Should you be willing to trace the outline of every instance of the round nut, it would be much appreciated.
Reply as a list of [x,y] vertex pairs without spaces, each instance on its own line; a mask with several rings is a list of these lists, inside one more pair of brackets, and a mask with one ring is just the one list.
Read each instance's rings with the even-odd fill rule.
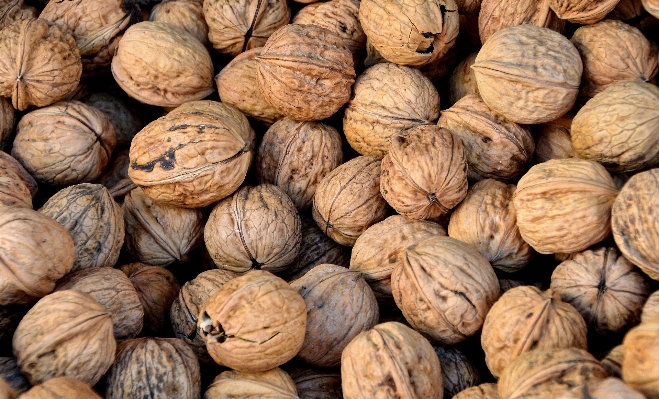
[[295,383],[286,372],[278,368],[262,372],[247,372],[232,370],[223,372],[214,379],[208,387],[204,395],[204,399],[224,399],[248,397],[274,398],[281,399],[298,399]]

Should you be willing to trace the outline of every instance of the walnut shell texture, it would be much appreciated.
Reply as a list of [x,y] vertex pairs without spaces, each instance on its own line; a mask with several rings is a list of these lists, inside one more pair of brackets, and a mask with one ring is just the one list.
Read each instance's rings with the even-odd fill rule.
[[641,322],[646,322],[651,320],[659,316],[659,291],[655,291],[649,296],[643,306],[641,316]]
[[549,1],[545,0],[524,0],[520,1],[508,0],[483,0],[481,6],[478,16],[478,26],[479,36],[482,43],[486,43],[492,35],[498,31],[508,27],[524,25],[529,24],[550,29],[562,34],[565,32],[565,21],[559,19],[549,6]]
[[204,394],[203,399],[222,399],[245,398],[254,397],[272,399],[298,399],[296,387],[294,382],[286,372],[278,368],[262,372],[225,371],[219,375],[213,380]]
[[343,399],[343,395],[341,385],[341,376],[332,372],[318,371],[310,369],[299,369],[294,371],[290,374],[296,385],[299,399]]
[[452,398],[460,392],[471,387],[478,385],[480,382],[480,374],[475,366],[464,353],[457,349],[448,347],[440,347],[434,346],[434,349],[440,361],[443,377],[444,393],[444,397],[448,398]]
[[4,379],[19,396],[31,388],[31,385],[25,376],[21,372],[16,360],[12,357],[0,357],[0,378]]
[[454,104],[463,97],[472,94],[478,94],[478,88],[474,72],[471,67],[474,63],[479,52],[474,52],[458,64],[453,71],[449,79],[448,86],[448,100],[450,105]]
[[23,0],[3,0],[0,5],[0,9],[2,9],[2,14],[0,17],[0,29],[18,20],[37,18],[39,13],[36,8],[26,5]]
[[659,394],[659,371],[658,358],[656,354],[659,350],[659,320],[654,319],[643,323],[630,330],[625,336],[623,342],[623,346],[624,356],[622,366],[622,376],[624,381],[632,388],[644,394],[649,398],[656,398]]
[[142,129],[143,125],[141,120],[134,110],[127,105],[122,99],[109,93],[103,92],[94,92],[81,98],[82,102],[99,110],[103,113],[113,126],[117,137],[117,144],[130,146],[132,140],[136,133]]
[[616,7],[620,0],[607,0],[594,2],[587,0],[548,0],[549,5],[559,18],[578,24],[592,24],[601,20],[611,11]]
[[622,344],[615,347],[607,354],[605,358],[601,360],[601,363],[611,377],[622,378],[622,365],[624,357],[624,348]]
[[567,118],[559,118],[559,120],[550,122],[540,125],[535,135],[535,150],[534,157],[537,163],[542,163],[552,159],[578,158],[572,145],[570,130],[572,120]]
[[97,393],[87,384],[74,378],[63,376],[49,379],[41,384],[34,387],[20,396],[23,399],[72,399],[70,398],[102,399],[102,397]]
[[203,14],[203,1],[191,0],[184,0],[182,1],[167,1],[156,4],[152,9],[149,17],[149,21],[159,21],[167,23],[191,34],[207,47],[210,43],[208,37],[209,29]]
[[620,398],[631,399],[645,399],[645,396],[639,392],[631,388],[618,378],[605,378],[607,379],[593,381],[586,385],[574,388],[570,391],[559,398],[562,399],[616,399]]
[[459,393],[452,398],[454,399],[500,399],[498,392],[496,383],[485,383],[483,384],[469,388]]
[[5,98],[0,98],[0,150],[4,150],[8,148],[11,143],[13,139],[13,135],[15,123],[15,110],[10,101]]
[[642,0],[642,4],[644,9],[650,14],[656,18],[658,18],[659,16],[659,2],[658,4],[656,0]]
[[7,206],[18,206],[32,209],[32,197],[37,193],[38,185],[34,179],[23,167],[17,160],[4,151],[0,151],[0,204]]
[[130,162],[129,153],[129,149],[125,149],[114,153],[111,162],[103,174],[98,178],[97,183],[105,186],[110,194],[113,198],[122,197],[137,187],[137,186],[130,178],[128,173]]

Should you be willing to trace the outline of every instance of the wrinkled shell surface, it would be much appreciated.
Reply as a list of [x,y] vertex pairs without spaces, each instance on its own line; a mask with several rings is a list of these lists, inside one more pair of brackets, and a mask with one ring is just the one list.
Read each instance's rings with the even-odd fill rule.
[[468,358],[464,353],[457,349],[446,347],[439,347],[435,346],[434,349],[440,361],[443,377],[444,393],[444,397],[449,398],[453,397],[464,390],[479,384],[481,379],[477,368]]
[[659,316],[659,291],[656,291],[650,295],[643,306],[642,311],[641,318],[641,322],[646,322],[651,320]]
[[2,14],[0,17],[0,29],[18,20],[37,18],[39,13],[36,8],[26,5],[23,0],[3,0],[0,5],[0,9],[2,9]]
[[308,369],[306,370],[297,370],[292,372],[291,375],[296,385],[299,399],[343,399],[340,374],[336,374],[329,372]]
[[481,6],[478,16],[478,29],[481,42],[486,43],[491,36],[498,31],[508,27],[517,26],[528,24],[551,29],[563,34],[565,27],[565,21],[559,19],[556,15],[549,7],[549,1],[527,0],[516,1],[514,0],[483,0]]
[[448,83],[449,87],[448,92],[448,98],[449,104],[453,105],[459,100],[464,97],[471,94],[478,94],[478,88],[474,72],[471,66],[474,64],[478,51],[471,54],[457,65],[451,75]]
[[649,13],[656,18],[658,18],[659,16],[659,3],[655,0],[642,0],[642,4],[644,9]]
[[204,45],[209,45],[209,40],[208,36],[209,30],[208,26],[204,18],[202,1],[191,0],[168,1],[157,4],[153,7],[149,16],[149,21],[158,21],[167,23],[191,34],[196,38]]
[[122,197],[137,187],[134,182],[130,179],[128,172],[130,163],[129,152],[129,148],[115,153],[114,152],[111,162],[103,174],[98,178],[97,183],[101,184],[106,187],[108,191],[113,198]]
[[534,156],[537,163],[542,163],[552,159],[578,158],[572,145],[570,133],[571,119],[561,118],[557,121],[554,121],[540,125],[535,136],[535,151]]
[[28,173],[18,161],[4,151],[0,151],[0,204],[13,207],[18,206],[32,209],[32,197],[36,194],[38,187],[36,182],[32,176]]
[[130,146],[132,140],[136,133],[140,131],[143,127],[142,122],[137,114],[120,98],[108,93],[102,92],[96,92],[88,95],[81,99],[82,102],[99,110],[105,115],[114,128],[117,139],[117,144]]
[[21,395],[21,399],[76,399],[80,398],[91,399],[102,399],[102,397],[97,393],[87,384],[74,378],[66,377],[56,377],[43,382],[43,383],[34,387],[27,392]]
[[593,2],[588,0],[548,0],[549,5],[559,18],[578,24],[592,24],[602,19],[611,11],[616,7],[620,0],[606,0]]
[[485,383],[465,390],[454,396],[453,399],[498,399],[500,398],[498,394],[497,387],[497,383]]
[[10,101],[5,98],[0,98],[0,150],[6,150],[10,145],[13,138],[12,134],[13,134],[15,122],[15,111]]
[[636,391],[631,388],[618,378],[605,378],[607,379],[593,381],[587,385],[575,388],[560,397],[560,399],[617,399],[621,398],[630,399],[645,399],[646,397],[642,394]]
[[628,332],[625,336],[623,342],[623,346],[624,356],[622,364],[622,378],[630,387],[644,394],[649,398],[656,398],[659,394],[659,364],[657,354],[659,350],[659,320],[654,319],[650,321],[642,323]]
[[286,372],[278,368],[275,368],[271,370],[263,372],[245,372],[232,370],[223,372],[213,380],[204,394],[203,399],[223,399],[246,398],[287,399],[298,399],[295,383]]

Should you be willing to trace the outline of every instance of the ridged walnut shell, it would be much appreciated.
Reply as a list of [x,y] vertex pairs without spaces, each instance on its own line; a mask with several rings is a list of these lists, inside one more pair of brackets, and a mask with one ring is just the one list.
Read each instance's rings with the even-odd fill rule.
[[520,1],[510,0],[483,0],[480,9],[478,16],[478,26],[479,36],[482,43],[486,43],[492,35],[498,31],[508,27],[529,24],[550,29],[562,34],[565,32],[565,21],[558,18],[554,12],[550,9],[548,0],[524,0]]
[[128,106],[121,98],[106,92],[94,92],[81,98],[82,102],[99,110],[105,115],[114,128],[117,140],[117,145],[130,146],[132,139],[143,127],[142,121],[134,109]]
[[148,21],[158,21],[167,23],[191,34],[206,46],[210,45],[208,36],[209,30],[208,26],[204,17],[203,8],[203,1],[193,0],[180,0],[176,1],[167,1],[156,4],[152,9]]
[[476,367],[463,352],[457,349],[449,347],[442,347],[434,346],[434,349],[440,361],[442,371],[444,390],[444,397],[448,398],[452,398],[460,392],[464,390],[479,384],[481,379],[479,371]]
[[642,4],[644,8],[648,13],[656,18],[659,18],[659,2],[656,1],[658,0],[642,0]]
[[64,376],[50,379],[38,385],[21,395],[21,399],[76,399],[80,398],[91,399],[102,399],[102,397],[97,393],[87,384],[74,378]]
[[622,378],[622,365],[624,357],[624,348],[622,344],[615,347],[607,354],[605,358],[601,360],[602,366],[606,369],[610,376],[618,378]]
[[370,399],[374,398],[385,399],[408,398],[441,398],[443,394],[443,385],[440,362],[431,345],[422,335],[401,323],[387,322],[376,326],[371,330],[363,332],[353,339],[343,352],[341,364],[341,374],[344,399]]
[[572,119],[563,117],[557,120],[540,125],[535,135],[535,151],[534,156],[536,163],[542,163],[552,159],[578,158],[572,145],[570,131]]
[[453,238],[436,235],[406,249],[403,262],[394,269],[391,277],[393,294],[396,304],[403,313],[406,319],[416,330],[429,336],[441,343],[450,345],[463,341],[480,330],[487,314],[500,295],[500,287],[494,271],[485,258],[472,247]]
[[651,320],[659,316],[659,291],[655,291],[649,296],[643,306],[641,316],[641,322],[646,322]]
[[471,67],[474,63],[479,52],[472,53],[458,64],[453,71],[449,79],[448,86],[448,101],[451,106],[464,97],[471,94],[478,94],[478,88],[474,72]]
[[500,399],[498,392],[496,383],[486,383],[469,388],[459,393],[452,398],[454,399]]
[[279,399],[299,399],[297,393],[295,383],[286,372],[278,368],[262,372],[247,372],[231,370],[223,372],[214,379],[208,387],[202,399],[227,399],[250,398]]
[[312,216],[322,231],[339,244],[348,246],[352,246],[360,235],[370,226],[384,219],[387,215],[386,202],[380,193],[380,186],[381,160],[375,157],[360,156],[353,159],[336,168],[322,179],[316,190],[313,203]]
[[607,379],[593,381],[586,385],[574,388],[566,394],[562,395],[559,399],[618,399],[622,398],[627,399],[647,399],[644,395],[628,386],[621,380],[617,378],[605,378]]
[[209,354],[219,364],[241,371],[267,371],[292,359],[299,351],[303,344],[307,317],[306,306],[303,298],[283,280],[266,271],[254,270],[232,280],[227,283],[206,302],[200,311],[197,327],[205,341]]
[[2,11],[2,15],[0,15],[0,29],[16,21],[27,19],[37,18],[39,13],[37,9],[31,6],[26,5],[23,0],[3,0],[0,4],[0,8]]
[[43,107],[54,103],[70,93],[78,86],[82,72],[82,64],[79,50],[73,37],[66,27],[43,20],[30,18],[12,23],[3,28],[0,34],[0,59],[5,60],[0,67],[0,96],[11,98],[13,107],[22,112],[31,105]]
[[431,81],[418,70],[390,63],[382,63],[370,67],[359,76],[355,84],[354,93],[345,111],[343,123],[344,134],[350,146],[362,155],[384,156],[388,150],[391,137],[415,126],[433,124],[439,116],[439,95]]
[[34,386],[52,378],[63,376],[73,377],[90,385],[96,384],[115,361],[116,342],[113,333],[113,325],[110,312],[88,295],[76,291],[66,290],[53,293],[39,300],[27,313],[19,324],[13,338],[13,352],[23,373]]
[[574,158],[552,160],[533,166],[519,181],[513,199],[513,205],[516,211],[517,224],[523,239],[538,252],[544,254],[559,253],[575,253],[583,250],[607,237],[611,230],[611,208],[618,193],[616,185],[604,167],[592,161]]
[[298,369],[290,373],[295,383],[297,390],[299,399],[343,399],[340,374],[327,371],[308,369]]
[[119,86],[130,96],[145,104],[166,107],[176,107],[186,102],[200,100],[213,92],[213,65],[207,49],[191,34],[171,26],[164,22],[141,22],[129,27],[118,44],[111,65],[112,73]]
[[496,32],[482,47],[473,65],[481,97],[491,110],[512,122],[531,124],[546,122],[556,119],[568,112],[575,103],[579,89],[583,66],[579,53],[572,43],[562,35],[549,29],[532,25],[522,25],[506,28]]
[[329,30],[316,25],[289,24],[279,29],[269,38],[257,59],[257,81],[262,94],[269,103],[279,112],[295,120],[306,121],[322,120],[334,114],[350,99],[352,86],[356,77],[351,52],[341,37]]
[[0,151],[0,204],[7,206],[17,206],[32,209],[32,200],[38,189],[38,185],[34,179],[23,167],[17,160],[4,151]]
[[655,319],[643,323],[630,330],[625,336],[623,342],[623,346],[624,356],[622,364],[622,378],[630,387],[644,394],[649,398],[654,398],[659,397],[659,358],[657,354],[659,351],[659,320]]
[[242,183],[252,160],[255,135],[246,117],[233,107],[215,101],[196,101],[184,104],[166,115],[152,122],[136,135],[131,144],[129,176],[135,183],[143,188],[145,194],[158,203],[186,207],[205,207],[231,195]]
[[549,5],[559,18],[569,21],[576,24],[593,24],[601,20],[616,7],[620,0],[606,0],[602,1],[580,0],[548,0]]

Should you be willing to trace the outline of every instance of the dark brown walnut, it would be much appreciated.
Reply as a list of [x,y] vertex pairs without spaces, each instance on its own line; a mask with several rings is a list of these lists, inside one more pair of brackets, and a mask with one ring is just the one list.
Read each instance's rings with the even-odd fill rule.
[[402,65],[412,65],[419,66],[428,64],[444,55],[455,44],[459,29],[458,6],[454,0],[434,0],[423,2],[418,2],[411,0],[397,0],[393,1],[379,0],[365,0],[360,3],[359,14],[359,19],[364,31],[373,45],[382,56],[391,62]]
[[121,88],[130,96],[145,104],[166,107],[176,107],[186,102],[200,100],[213,92],[213,65],[207,49],[191,34],[163,22],[140,22],[128,28],[116,48],[111,67],[114,78]]
[[43,107],[54,103],[73,91],[78,85],[82,72],[82,64],[79,50],[73,37],[66,27],[40,19],[29,18],[11,23],[2,29],[0,35],[0,58],[4,60],[0,68],[0,96],[10,98],[14,108],[22,112],[31,105]]
[[277,399],[303,399],[298,397],[295,384],[291,377],[284,371],[278,368],[262,372],[248,372],[231,370],[223,372],[214,379],[208,387],[202,399],[258,398]]
[[574,348],[587,349],[587,327],[583,318],[575,308],[569,304],[562,301],[558,293],[551,290],[543,291],[531,286],[521,286],[508,290],[492,307],[485,319],[481,340],[482,347],[485,353],[485,360],[489,369],[495,377],[501,376],[507,366],[524,353],[535,350]]
[[129,152],[129,148],[115,153],[114,153],[111,161],[104,173],[100,176],[96,182],[106,187],[111,196],[114,198],[122,197],[137,187],[134,182],[130,179],[128,172],[130,163]]
[[534,350],[523,354],[516,359],[506,368],[498,382],[498,391],[501,399],[527,399],[556,398],[573,388],[608,377],[607,372],[595,358],[583,349],[571,348],[570,349]]
[[594,2],[589,0],[548,0],[549,5],[559,18],[578,24],[593,24],[601,20],[616,7],[620,0],[607,0]]
[[203,215],[200,210],[177,207],[155,203],[151,198],[147,197],[141,188],[136,188],[126,195],[122,206],[124,215],[126,236],[125,240],[127,252],[137,261],[156,266],[166,266],[177,261],[186,260],[188,253],[202,243],[204,230]]
[[348,269],[342,266],[323,264],[315,267],[299,279],[291,282],[290,286],[299,293],[305,301],[307,312],[306,331],[303,344],[297,356],[308,364],[320,367],[335,367],[340,365],[342,351],[350,342],[353,338],[363,331],[371,329],[378,323],[379,315],[379,310],[376,298],[360,272]]
[[0,29],[16,21],[37,18],[39,13],[36,8],[26,5],[23,0],[3,0],[0,4],[1,15],[0,16]]
[[31,388],[31,384],[21,372],[16,360],[12,357],[0,357],[0,378],[4,379],[15,392],[19,396]]
[[611,230],[611,207],[618,194],[618,190],[610,175],[603,166],[592,161],[574,158],[570,159],[555,159],[533,166],[519,181],[513,197],[513,205],[516,211],[517,225],[523,239],[539,253],[548,254],[560,252],[571,253],[582,251],[607,237]]
[[152,8],[148,20],[164,22],[191,34],[206,46],[210,45],[208,36],[209,30],[208,26],[204,18],[203,7],[203,1],[193,0],[178,0],[174,1],[165,1],[157,4]]
[[99,110],[105,115],[114,128],[117,139],[117,145],[123,145],[130,146],[133,137],[142,129],[143,125],[141,120],[134,110],[129,107],[123,100],[109,93],[103,92],[94,92],[81,98],[82,102]]
[[196,101],[184,104],[166,115],[152,122],[136,135],[131,145],[129,176],[139,186],[143,188],[144,193],[159,203],[187,207],[205,207],[230,195],[242,184],[254,155],[255,135],[246,117],[232,106],[213,101]]
[[322,231],[340,245],[353,246],[358,237],[370,226],[384,219],[387,215],[387,204],[380,192],[381,160],[375,157],[361,156],[353,159],[336,168],[322,179],[316,190],[312,210],[312,216]]
[[601,360],[602,366],[606,369],[610,376],[618,378],[622,378],[622,366],[624,355],[624,348],[622,344],[615,347],[607,354],[605,358]]
[[238,276],[234,273],[228,270],[216,269],[202,272],[193,279],[185,283],[181,288],[176,298],[173,302],[169,314],[173,331],[176,337],[181,339],[189,345],[202,363],[213,363],[206,349],[205,343],[197,329],[198,316],[201,308],[208,299],[213,296],[224,284]]
[[504,180],[512,179],[524,173],[532,158],[535,148],[533,138],[529,129],[516,123],[507,121],[492,111],[478,95],[467,95],[461,99],[450,108],[442,112],[438,125],[449,130],[461,139],[465,147],[465,153],[469,167],[468,176],[470,180],[478,180],[486,178],[492,178]]
[[74,378],[63,376],[50,379],[34,387],[20,396],[23,399],[76,399],[80,398],[91,399],[102,399],[102,397],[97,393],[87,384]]
[[[0,306],[0,342],[6,343],[10,341],[18,324],[28,309],[20,305],[15,306]],[[2,377],[1,368],[0,366],[0,377]]]
[[390,138],[415,126],[433,124],[439,116],[439,95],[431,81],[418,70],[390,63],[382,63],[370,67],[360,75],[355,84],[354,93],[345,111],[343,123],[344,134],[350,146],[362,155],[384,156],[388,151]]
[[13,207],[14,206],[23,207],[32,209],[32,200],[38,189],[38,185],[34,179],[23,167],[17,160],[4,151],[0,151],[0,204]]
[[631,388],[618,378],[605,378],[607,379],[593,381],[586,385],[574,388],[560,397],[559,399],[617,399],[621,398],[630,399],[645,399],[646,397],[639,392]]
[[342,354],[341,368],[342,390],[345,399],[359,399],[380,398],[384,399],[407,398],[441,398],[443,394],[442,372],[439,360],[430,343],[422,335],[401,323],[388,322],[376,325],[373,329],[363,332],[350,342]]
[[[499,278],[500,289],[501,293],[502,294],[508,291],[513,288],[521,286],[527,285],[524,281],[505,278]],[[540,288],[539,285],[538,288]]]
[[336,374],[328,371],[322,371],[310,369],[298,369],[290,373],[295,383],[299,399],[343,399],[343,395],[341,385],[341,378],[340,374]]
[[572,145],[570,133],[572,118],[562,117],[555,121],[545,123],[539,126],[535,135],[535,151],[534,156],[536,163],[542,163],[552,159],[578,158]]
[[659,88],[651,83],[629,81],[616,83],[609,86],[586,103],[575,116],[571,126],[571,139],[574,150],[579,157],[601,163],[609,170],[615,172],[631,172],[655,166],[659,163],[659,141],[654,133],[659,127],[659,106],[656,105],[659,100]]
[[439,343],[450,345],[463,341],[480,330],[487,314],[500,295],[500,287],[494,271],[485,258],[472,247],[453,238],[441,236],[435,236],[426,239],[406,249],[402,264],[397,265],[391,276],[392,291],[396,304],[400,308],[406,319],[416,330],[431,337]]
[[658,19],[659,15],[659,2],[656,0],[642,0],[642,4],[644,8],[648,13]]
[[141,20],[140,8],[134,0],[69,0],[49,2],[40,14],[40,18],[67,27],[75,39],[81,56],[84,69],[91,70],[110,65],[118,43],[126,29],[133,23]]
[[434,236],[447,236],[446,230],[440,225],[434,222],[410,219],[400,215],[393,215],[378,223],[371,226],[357,239],[351,252],[350,263],[350,269],[361,272],[373,291],[380,304],[393,304],[394,300],[391,288],[391,274],[398,265],[403,263],[406,248],[419,243],[425,239]]
[[300,122],[285,118],[278,121],[268,129],[263,137],[257,153],[256,164],[256,172],[260,183],[274,184],[290,197],[298,211],[303,212],[311,206],[316,188],[324,176],[343,163],[343,157],[341,136],[335,128],[319,122]]
[[444,393],[444,398],[452,398],[460,392],[471,387],[478,385],[481,379],[479,371],[463,352],[455,348],[434,346],[434,349],[440,361],[443,379]]
[[217,292],[206,301],[199,313],[197,327],[200,331],[210,355],[217,363],[240,371],[256,372],[269,370],[290,360],[299,352],[304,340],[307,317],[305,300],[283,280],[264,270],[253,270],[224,284]]
[[13,353],[22,372],[34,386],[52,378],[64,376],[75,378],[91,385],[95,385],[115,361],[116,342],[113,333],[113,325],[110,312],[88,295],[76,291],[66,290],[53,293],[39,300],[27,313],[19,324],[13,338]]
[[0,213],[0,256],[3,260],[0,267],[0,306],[31,303],[52,292],[55,287],[56,281],[68,273],[73,266],[75,255],[75,249],[73,241],[67,230],[51,218],[31,209],[16,207],[4,207]]
[[611,12],[607,15],[607,19],[610,19],[631,22],[630,20],[640,17],[643,18],[642,15],[646,13],[641,0],[621,0]]
[[172,398],[189,399],[200,399],[201,382],[199,362],[192,350],[181,340],[174,338],[152,338],[148,337],[128,340],[119,345],[117,349],[117,358],[107,377],[106,399],[141,399],[147,397],[154,399],[168,399]]
[[564,33],[566,25],[565,21],[559,19],[556,15],[550,8],[548,0],[525,0],[521,1],[507,0],[483,0],[481,6],[478,17],[478,29],[481,42],[486,43],[492,35],[498,31],[509,27],[529,24],[550,29],[562,34]]
[[560,34],[549,29],[532,25],[522,25],[506,28],[496,32],[482,47],[473,66],[481,97],[491,110],[512,122],[531,124],[546,122],[559,118],[571,109],[577,98],[583,66],[578,51],[570,41]]
[[497,389],[497,383],[485,383],[483,384],[469,388],[459,393],[452,398],[454,399],[500,399]]
[[454,104],[459,100],[464,97],[471,94],[478,94],[478,88],[474,72],[471,67],[474,63],[478,52],[474,52],[459,63],[453,71],[449,79],[448,86],[448,100],[450,105]]
[[352,86],[356,77],[351,51],[341,37],[329,30],[316,25],[288,24],[279,29],[269,38],[257,59],[257,81],[262,95],[277,111],[295,120],[306,121],[322,120],[334,114],[350,99]]
[[117,143],[114,129],[103,113],[97,109],[77,101],[61,102],[29,112],[22,117],[17,127],[17,134],[13,144],[12,154],[38,182],[53,185],[69,185],[94,181],[103,171],[110,161],[111,155]]
[[622,365],[622,378],[630,387],[644,394],[648,398],[656,398],[659,394],[659,370],[657,354],[659,350],[659,320],[655,319],[642,323],[629,331],[625,336],[623,342],[623,349],[624,355]]
[[243,273],[252,269],[261,269],[273,272],[284,271],[298,255],[301,241],[301,220],[292,200],[281,190],[272,184],[262,184],[257,186],[244,186],[232,196],[218,203],[213,209],[204,230],[204,239],[210,255],[218,267],[239,273]]
[[659,316],[659,291],[655,291],[648,297],[643,306],[641,316],[641,322],[646,322],[656,318]]
[[10,101],[5,98],[0,98],[0,150],[4,151],[8,149],[13,139],[13,135],[15,123],[15,111]]
[[215,78],[216,83],[221,101],[226,104],[232,105],[238,109],[247,116],[269,125],[284,117],[284,114],[279,112],[271,105],[266,100],[262,94],[258,85],[257,78],[257,62],[256,57],[260,55],[263,48],[259,47],[244,52],[240,54],[233,59],[225,66]]

